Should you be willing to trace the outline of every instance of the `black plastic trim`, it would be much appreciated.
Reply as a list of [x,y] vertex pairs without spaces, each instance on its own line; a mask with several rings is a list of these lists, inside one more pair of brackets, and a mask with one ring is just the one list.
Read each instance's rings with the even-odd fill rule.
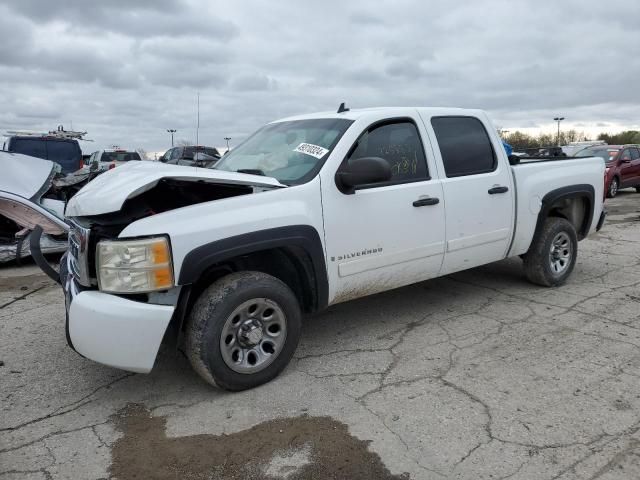
[[596,231],[600,231],[604,223],[607,213],[608,213],[606,209],[603,209],[600,216],[599,220],[596,227]]
[[316,294],[315,309],[322,309],[328,305],[328,281],[323,246],[319,235],[316,229],[307,225],[293,225],[262,230],[214,241],[196,248],[187,254],[182,263],[178,284],[183,285],[195,283],[210,267],[236,257],[269,249],[296,246],[302,248],[309,256],[312,262],[314,278],[309,279],[316,288]]
[[578,197],[584,197],[588,200],[587,211],[581,227],[577,232],[578,240],[584,239],[590,230],[593,219],[594,207],[595,190],[593,186],[588,184],[578,184],[563,187],[553,190],[545,195],[542,200],[542,206],[538,216],[534,237],[538,234],[550,212],[553,204],[559,200]]

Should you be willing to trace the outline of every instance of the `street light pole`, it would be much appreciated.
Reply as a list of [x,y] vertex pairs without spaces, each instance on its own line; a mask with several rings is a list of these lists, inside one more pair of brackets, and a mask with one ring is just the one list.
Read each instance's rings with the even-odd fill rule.
[[174,144],[174,133],[178,130],[174,129],[167,129],[167,133],[168,131],[171,135],[171,145],[173,148]]
[[224,137],[225,142],[226,140],[227,147],[227,151],[229,151],[229,142],[231,139],[231,137]]
[[566,118],[564,117],[555,117],[554,120],[555,121],[557,122],[557,145],[560,146],[559,138],[560,132],[560,122],[564,120]]

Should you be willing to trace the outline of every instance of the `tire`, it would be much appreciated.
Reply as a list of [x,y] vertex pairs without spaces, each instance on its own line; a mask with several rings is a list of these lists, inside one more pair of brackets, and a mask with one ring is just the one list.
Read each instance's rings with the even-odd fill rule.
[[287,366],[295,351],[301,334],[301,312],[297,299],[289,287],[277,278],[260,272],[237,272],[219,279],[202,292],[196,301],[187,319],[186,336],[186,353],[194,370],[208,383],[230,391],[238,391],[252,388],[268,382],[277,376]]
[[577,235],[574,226],[567,219],[555,217],[548,217],[545,222],[540,232],[536,235],[530,248],[524,258],[524,269],[527,279],[534,284],[550,287],[558,286],[564,283],[570,275],[575,265],[578,249]]
[[617,177],[614,177],[609,185],[609,187],[607,190],[607,198],[614,198],[617,194],[619,190],[619,181]]
[[636,186],[635,189],[637,193],[640,193],[640,186]]

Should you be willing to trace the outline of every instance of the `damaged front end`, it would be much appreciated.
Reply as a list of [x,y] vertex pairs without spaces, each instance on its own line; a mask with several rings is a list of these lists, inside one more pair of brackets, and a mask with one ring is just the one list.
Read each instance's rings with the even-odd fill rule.
[[117,239],[125,228],[139,220],[149,217],[199,204],[286,187],[273,178],[234,172],[160,164],[153,162],[134,162],[109,171],[93,181],[67,204],[66,215],[72,228],[70,239],[78,238],[77,244],[79,248],[70,251],[71,261],[75,267],[76,279],[82,288],[97,289],[96,258],[97,242]]

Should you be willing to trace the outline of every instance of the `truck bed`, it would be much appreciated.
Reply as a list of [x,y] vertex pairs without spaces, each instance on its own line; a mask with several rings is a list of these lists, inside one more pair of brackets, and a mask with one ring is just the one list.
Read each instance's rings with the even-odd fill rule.
[[[510,166],[516,188],[516,212],[515,233],[509,256],[519,255],[527,252],[534,234],[538,214],[541,208],[543,198],[547,192],[570,185],[585,185],[594,186],[594,199],[603,198],[605,165],[600,157],[538,157]],[[594,201],[595,206],[592,216],[590,232],[594,231],[602,209],[602,202]]]

